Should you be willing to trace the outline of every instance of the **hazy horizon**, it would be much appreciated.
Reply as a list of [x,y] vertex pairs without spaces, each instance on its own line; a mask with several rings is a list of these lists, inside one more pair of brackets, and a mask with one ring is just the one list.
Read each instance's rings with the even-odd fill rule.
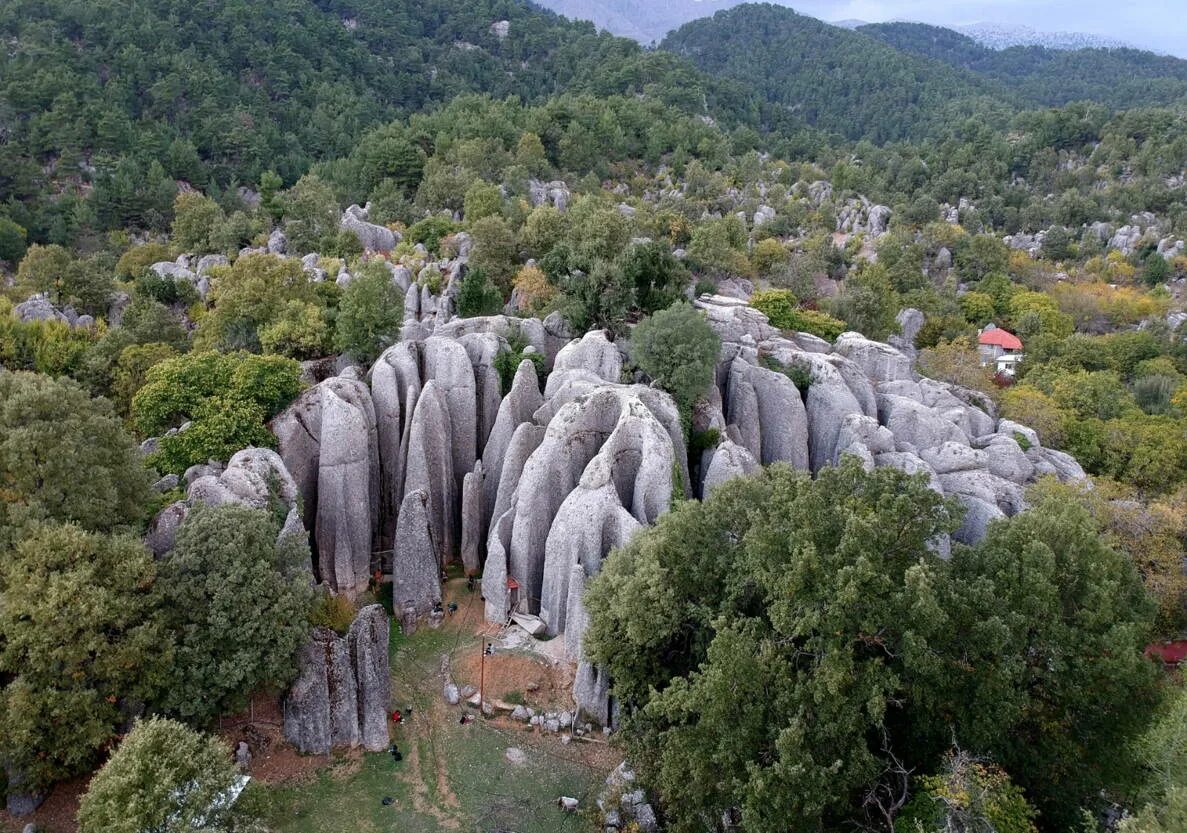
[[1126,41],[1137,47],[1187,58],[1187,15],[1183,14],[1183,0],[1134,0],[1123,5],[1098,0],[773,0],[800,12],[828,21],[858,19],[869,22],[908,20],[949,27],[979,23],[1022,25],[1038,31],[1080,32]]

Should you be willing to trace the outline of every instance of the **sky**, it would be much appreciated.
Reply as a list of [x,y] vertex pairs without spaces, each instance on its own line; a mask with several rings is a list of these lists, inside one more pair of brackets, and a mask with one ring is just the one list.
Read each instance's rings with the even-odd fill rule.
[[825,20],[857,19],[873,22],[901,19],[947,26],[986,22],[1022,25],[1041,31],[1065,31],[1097,34],[1128,42],[1136,46],[1187,58],[1187,0],[776,0],[800,12]]

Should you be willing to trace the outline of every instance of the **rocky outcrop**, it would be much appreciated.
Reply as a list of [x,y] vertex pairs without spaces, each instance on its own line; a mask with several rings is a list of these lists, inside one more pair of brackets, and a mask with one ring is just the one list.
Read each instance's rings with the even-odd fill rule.
[[283,701],[283,730],[286,739],[305,754],[325,754],[338,747],[356,747],[361,744],[371,751],[382,751],[388,744],[387,711],[390,704],[389,625],[385,611],[378,605],[371,605],[359,611],[346,636],[341,638],[327,628],[316,628],[298,658],[298,676]]
[[[794,334],[794,339],[769,332],[760,313],[733,300],[704,295],[696,302],[724,342],[717,380],[729,435],[702,464],[702,492],[719,487],[725,477],[747,474],[751,461],[772,463],[767,447],[767,435],[793,436],[799,448],[799,431],[786,425],[788,413],[799,413],[791,401],[764,412],[759,387],[753,381],[773,372],[758,365],[781,366],[808,383],[803,393],[808,460],[813,473],[849,454],[859,458],[867,468],[890,466],[926,476],[933,489],[958,499],[967,508],[963,525],[952,537],[970,543],[982,538],[990,521],[1015,514],[1025,508],[1024,487],[1046,473],[1064,480],[1084,480],[1084,472],[1068,454],[1041,447],[1037,433],[996,416],[992,402],[981,394],[914,374],[910,356],[894,346],[873,341],[855,333],[843,333],[832,346]],[[911,309],[900,315],[905,328],[918,322]],[[946,544],[939,542],[936,550],[946,553]]]
[[422,489],[408,491],[401,505],[391,566],[393,604],[401,608],[412,606],[420,616],[429,613],[437,602],[441,601],[441,563],[439,551],[435,544],[428,511],[429,497]]
[[372,544],[379,522],[380,474],[376,418],[369,388],[363,383],[339,375],[308,389],[287,409],[273,420],[272,428],[278,439],[279,451],[303,499],[305,523],[313,535],[317,576],[334,590],[352,596],[366,588],[370,575]]
[[359,241],[365,251],[387,253],[394,249],[400,239],[394,232],[387,228],[368,221],[370,206],[363,208],[352,204],[343,214],[340,223],[341,229],[354,235]]

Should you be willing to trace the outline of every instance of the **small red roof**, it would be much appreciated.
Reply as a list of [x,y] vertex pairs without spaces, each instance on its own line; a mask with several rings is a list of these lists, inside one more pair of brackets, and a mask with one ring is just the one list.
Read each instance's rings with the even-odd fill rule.
[[983,331],[979,337],[979,344],[984,345],[999,346],[1007,350],[1020,350],[1023,346],[1021,341],[1013,334],[1000,328],[994,328]]
[[1151,644],[1144,650],[1147,657],[1156,658],[1169,665],[1178,665],[1187,659],[1187,641],[1179,640],[1158,644]]

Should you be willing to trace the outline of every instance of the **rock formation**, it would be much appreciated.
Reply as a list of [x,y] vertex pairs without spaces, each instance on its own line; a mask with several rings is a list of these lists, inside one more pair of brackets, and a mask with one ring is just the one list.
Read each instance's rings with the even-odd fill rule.
[[388,745],[387,711],[390,704],[389,623],[382,606],[372,605],[360,610],[346,636],[341,638],[326,628],[315,628],[308,644],[300,651],[298,676],[284,699],[284,736],[305,754],[326,754],[334,748],[363,746],[370,751],[383,751]]

